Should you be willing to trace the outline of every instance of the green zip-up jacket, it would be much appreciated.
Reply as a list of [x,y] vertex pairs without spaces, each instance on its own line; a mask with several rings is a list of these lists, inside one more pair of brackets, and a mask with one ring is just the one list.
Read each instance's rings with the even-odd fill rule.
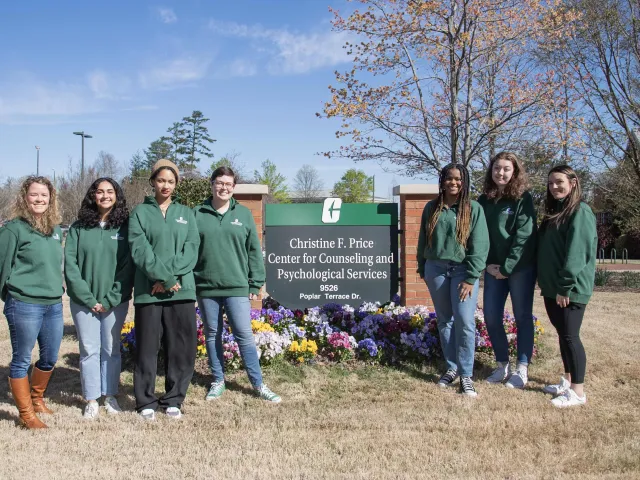
[[483,208],[487,224],[490,243],[487,265],[491,264],[500,265],[500,271],[502,275],[507,276],[536,264],[536,252],[537,232],[536,213],[532,198],[529,192],[524,192],[521,198],[516,200],[501,198],[497,201],[488,199],[484,194],[479,197],[478,202]]
[[231,197],[229,209],[222,215],[214,209],[209,198],[206,202],[194,209],[198,229],[200,236],[200,246],[198,262],[194,270],[197,294],[200,297],[247,296],[251,293],[258,294],[265,281],[265,267],[259,237],[252,213],[249,209],[237,203],[235,199]]
[[108,310],[130,300],[132,295],[134,269],[131,261],[128,240],[128,228],[126,224],[119,227],[104,229],[98,226],[93,228],[84,228],[74,223],[70,228],[65,243],[65,273],[67,292],[73,302],[91,309],[98,303]]
[[593,292],[594,284],[597,253],[597,236],[595,216],[589,206],[582,201],[568,221],[558,227],[552,226],[542,226],[539,233],[538,254],[538,282],[542,296],[555,299],[557,295],[568,296],[571,302],[587,304]]
[[62,277],[62,231],[57,225],[51,235],[47,236],[42,234],[33,228],[24,219],[16,218],[0,228],[0,296],[5,302],[8,294],[20,301],[34,304],[51,305],[59,303],[64,292]]
[[[130,216],[128,230],[129,243],[133,262],[136,268],[134,286],[134,304],[143,304],[172,301],[196,300],[193,270],[196,263],[200,240],[192,211],[187,207],[174,201],[168,208],[164,218],[154,196],[147,196],[142,204],[135,207]],[[178,283],[182,286],[178,292],[168,291],[151,295],[152,286],[159,280],[167,290]]]
[[430,248],[427,236],[428,217],[431,209],[435,207],[437,200],[431,200],[424,208],[421,220],[417,251],[418,274],[423,278],[425,260],[436,260],[451,261],[464,264],[466,268],[466,283],[473,284],[479,277],[486,265],[486,261],[489,249],[489,239],[486,222],[483,210],[479,203],[471,200],[471,216],[470,233],[465,250],[457,241],[456,236],[457,213],[459,207],[457,203],[448,208],[443,208],[433,233],[432,245]]

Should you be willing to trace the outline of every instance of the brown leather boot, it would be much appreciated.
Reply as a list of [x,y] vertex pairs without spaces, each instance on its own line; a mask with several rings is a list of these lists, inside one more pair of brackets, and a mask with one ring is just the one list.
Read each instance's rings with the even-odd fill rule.
[[21,424],[28,429],[43,428],[48,428],[35,414],[31,398],[29,380],[27,376],[23,378],[17,379],[9,378],[13,397],[19,412]]
[[52,374],[53,370],[46,372],[41,370],[34,366],[31,377],[31,395],[34,411],[40,413],[52,414],[54,412],[48,408],[45,403],[43,397]]

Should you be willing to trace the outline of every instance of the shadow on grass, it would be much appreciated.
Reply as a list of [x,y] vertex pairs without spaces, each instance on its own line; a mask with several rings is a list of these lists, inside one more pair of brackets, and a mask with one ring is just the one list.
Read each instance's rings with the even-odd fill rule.
[[[80,382],[79,370],[66,367],[59,362],[53,373],[45,394],[45,398],[49,399],[52,403],[56,403],[69,406],[84,405],[81,401]],[[14,404],[9,392],[9,382],[7,381],[0,381],[0,403]],[[8,366],[0,366],[0,378],[8,378],[10,371]]]
[[[428,383],[434,383],[439,380],[440,376],[437,372],[441,366],[439,362],[435,364],[422,365],[407,363],[389,365],[388,368],[404,373],[413,378],[424,381]],[[425,367],[429,370],[433,371],[425,371]]]
[[63,337],[72,337],[70,338],[77,341],[77,334],[76,330],[75,325],[73,325],[65,324],[63,330]]
[[17,409],[15,409],[15,414],[5,411],[0,411],[0,420],[6,420],[14,422],[16,426],[19,426],[19,418]]

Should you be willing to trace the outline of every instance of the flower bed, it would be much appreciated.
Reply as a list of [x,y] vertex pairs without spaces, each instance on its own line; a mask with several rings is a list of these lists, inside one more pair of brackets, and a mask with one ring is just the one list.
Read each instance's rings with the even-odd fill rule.
[[[304,363],[321,359],[333,362],[342,362],[355,359],[371,362],[395,363],[400,361],[427,362],[441,354],[438,336],[436,314],[425,306],[403,307],[392,302],[384,305],[377,303],[365,303],[356,308],[347,305],[331,304],[313,308],[293,311],[280,306],[265,302],[265,308],[251,310],[251,323],[261,364],[266,365],[278,358],[285,358],[295,363]],[[237,344],[229,325],[224,321],[223,344],[225,364],[229,370],[241,367],[241,360]],[[476,352],[489,354],[493,352],[481,309],[476,310]],[[133,322],[126,322],[122,331],[122,352],[130,354],[135,348],[135,330]],[[516,326],[514,317],[505,311],[503,320],[509,343],[510,354],[514,355],[516,350]],[[198,356],[206,356],[205,338],[200,312],[197,308]],[[537,350],[538,338],[545,331],[534,316],[535,328],[534,356]]]

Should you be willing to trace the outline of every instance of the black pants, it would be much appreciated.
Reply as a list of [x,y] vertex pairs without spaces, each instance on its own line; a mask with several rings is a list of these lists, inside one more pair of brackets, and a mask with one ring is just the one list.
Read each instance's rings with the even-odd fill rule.
[[[135,310],[136,361],[134,373],[134,390],[137,410],[173,407],[181,407],[193,374],[196,355],[197,337],[195,304],[192,300],[184,302],[165,302],[152,304],[136,305]],[[159,399],[155,396],[155,385],[157,366],[157,359],[161,343],[165,354],[165,395]]]
[[572,302],[567,307],[563,308],[557,305],[555,299],[545,297],[544,300],[546,310],[552,324],[558,332],[560,350],[564,367],[564,371],[571,374],[571,383],[580,384],[584,383],[585,372],[586,368],[586,356],[584,348],[579,336],[580,329],[582,323],[586,305]]

